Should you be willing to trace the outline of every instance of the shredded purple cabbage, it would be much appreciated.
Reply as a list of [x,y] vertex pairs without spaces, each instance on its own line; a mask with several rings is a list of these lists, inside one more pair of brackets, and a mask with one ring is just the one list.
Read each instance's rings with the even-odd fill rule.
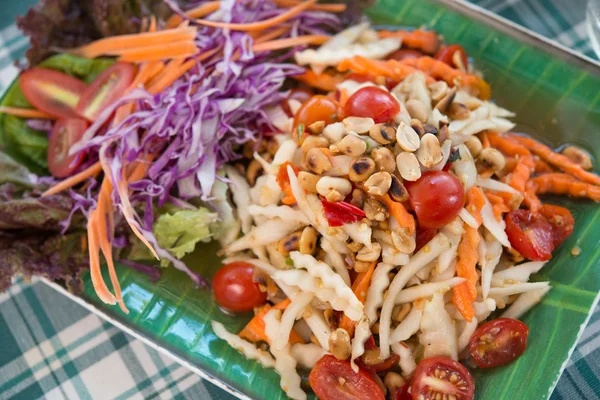
[[125,259],[120,259],[119,262],[120,263],[139,272],[143,273],[149,277],[153,283],[157,283],[161,276],[161,272],[158,268],[135,262]]
[[[122,180],[124,167],[136,160],[144,160],[148,154],[154,156],[145,178],[129,184],[128,198],[134,208],[144,215],[135,215],[135,221],[130,221],[154,247],[157,253],[173,262],[175,267],[186,272],[199,286],[205,282],[181,262],[159,247],[152,233],[153,205],[160,207],[167,202],[184,203],[186,199],[199,198],[209,202],[219,167],[239,157],[238,146],[252,140],[260,140],[264,127],[272,127],[264,110],[279,103],[288,94],[281,90],[285,79],[305,71],[288,60],[297,49],[283,53],[252,53],[253,39],[247,33],[198,26],[197,45],[204,52],[215,48],[222,51],[196,66],[162,93],[152,95],[141,89],[137,89],[104,111],[86,133],[83,139],[71,149],[71,153],[82,151],[98,155],[105,171],[109,170],[116,187]],[[222,21],[241,23],[255,22],[276,16],[288,10],[278,8],[272,0],[223,0],[217,13]],[[341,30],[341,23],[336,16],[324,12],[306,11],[286,22],[291,29],[284,38],[308,34],[324,34]],[[117,107],[132,102],[137,104],[136,110],[117,126],[109,129],[102,135],[97,135]],[[86,197],[71,191],[77,209],[85,212],[96,204],[89,189]],[[174,0],[164,1],[176,13],[185,18],[184,10],[180,9]],[[116,188],[113,197],[117,207],[126,207]]]

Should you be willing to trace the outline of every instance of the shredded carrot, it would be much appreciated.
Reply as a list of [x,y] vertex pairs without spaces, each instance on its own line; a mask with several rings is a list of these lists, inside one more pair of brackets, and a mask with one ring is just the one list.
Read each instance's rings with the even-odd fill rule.
[[35,109],[20,108],[14,107],[4,106],[0,106],[0,113],[2,113],[19,117],[24,118],[48,119],[53,120],[57,119],[56,117]]
[[509,156],[505,156],[505,166],[502,171],[502,172],[506,174],[510,173],[514,170],[517,165],[519,161],[516,157]]
[[155,16],[153,14],[150,18],[150,24],[149,22],[148,32],[156,32],[157,30],[157,20]]
[[72,50],[71,52],[77,55],[88,58],[94,58],[103,55],[119,55],[126,51],[134,49],[138,51],[146,47],[150,47],[155,48],[160,45],[164,45],[169,46],[181,42],[186,42],[193,43],[197,33],[197,29],[193,27],[185,27],[183,28],[171,29],[155,32],[149,32],[134,34],[114,36],[98,40],[89,44]]
[[295,167],[288,161],[284,162],[286,163],[281,164],[278,173],[276,180],[285,195],[281,202],[286,205],[292,205],[296,203],[296,199],[293,194],[290,183],[289,176],[287,170],[287,165],[291,166],[297,176],[298,172],[299,174],[300,169]]
[[[378,75],[386,77],[396,81],[401,81],[409,75],[417,71],[417,69],[411,66],[406,65],[397,60],[374,60],[359,56],[353,56],[355,57],[345,59],[340,62],[337,67],[338,71],[342,72],[351,71],[355,73],[376,76]],[[428,77],[428,83],[432,83],[433,79]]]
[[[188,18],[193,19],[202,18],[216,11],[220,8],[220,1],[210,1],[187,11],[185,13]],[[168,19],[166,27],[169,28],[174,28],[178,26],[183,20],[181,16],[175,14]]]
[[600,199],[600,187],[584,182],[578,180],[569,174],[561,173],[550,173],[534,177],[531,181],[536,194],[546,194],[567,195],[578,198],[581,197],[586,197],[598,202]]
[[392,37],[402,39],[402,47],[408,47],[421,50],[428,54],[434,54],[439,46],[439,38],[437,33],[433,31],[427,31],[416,29],[417,30],[408,31],[404,30],[390,31],[384,30],[379,32],[380,38],[387,38]]
[[[318,11],[323,11],[327,12],[336,13],[344,12],[347,7],[345,4],[313,4],[307,9]],[[303,2],[296,0],[275,0],[275,3],[280,7],[290,7],[297,6]]]
[[580,165],[575,163],[567,157],[554,151],[541,143],[529,138],[514,135],[510,135],[511,138],[515,140],[548,163],[585,182],[596,185],[600,185],[600,176],[589,172],[583,169]]
[[534,156],[534,163],[535,167],[534,171],[536,174],[547,173],[551,173],[556,171],[545,161],[543,160],[538,156]]
[[89,178],[93,177],[97,175],[102,171],[102,167],[99,161],[89,167],[85,170],[78,173],[62,181],[51,187],[42,194],[42,198],[56,194],[72,187],[84,181]]
[[[364,272],[359,273],[354,281],[352,285],[352,289],[357,298],[364,304],[369,286],[370,286],[372,276],[378,261],[375,261],[370,264],[368,269]],[[355,329],[356,321],[353,321],[344,314],[340,322],[340,328],[345,329],[349,334],[352,338]]]
[[415,220],[412,214],[410,214],[402,203],[397,202],[393,201],[387,192],[382,198],[390,213],[397,221],[400,226],[407,229],[411,235],[415,233],[416,227]]
[[493,211],[495,216],[498,221],[501,221],[504,213],[511,211],[510,206],[509,208],[502,197],[491,193],[485,193],[488,199],[492,205]]
[[200,19],[196,20],[197,23],[203,25],[216,28],[220,28],[241,31],[255,31],[264,30],[282,23],[296,16],[313,5],[316,4],[317,0],[306,0],[283,13],[263,21],[248,23],[231,23]]
[[120,55],[118,60],[122,62],[139,62],[163,60],[167,59],[192,56],[198,52],[198,49],[196,45],[193,41],[180,41],[174,43],[162,44],[122,50],[116,55]]
[[330,92],[336,90],[337,84],[341,82],[343,78],[340,76],[333,75],[327,72],[317,73],[310,69],[307,69],[306,72],[300,75],[296,75],[291,77],[310,86],[324,91]]
[[[344,109],[349,97],[348,92],[346,88],[342,88],[340,91],[339,108],[340,110],[344,110]],[[341,112],[340,115],[342,115],[345,113]]]
[[283,49],[303,45],[319,45],[324,43],[330,39],[330,36],[326,35],[307,35],[301,36],[275,40],[254,44],[252,48],[255,52],[271,51]]
[[285,25],[267,32],[268,33],[256,32],[261,34],[256,36],[254,40],[254,44],[266,42],[280,37],[287,33],[292,27],[288,25]]
[[524,146],[496,133],[488,132],[488,137],[492,146],[505,154],[518,157],[518,162],[511,174],[504,178],[506,182],[512,187],[524,194],[526,188],[526,184],[529,179],[534,168],[534,164],[532,155]]
[[159,74],[160,72],[164,70],[165,66],[164,61],[153,61],[142,64],[140,68],[134,79],[130,85],[127,91],[128,92],[140,86],[140,85],[144,85]]
[[538,214],[542,207],[542,203],[536,194],[536,191],[534,183],[531,180],[527,182],[526,189],[523,202],[530,210],[534,214]]
[[473,303],[477,296],[476,286],[479,276],[476,270],[476,266],[478,259],[478,254],[477,250],[480,240],[481,240],[477,229],[466,225],[462,240],[459,245],[458,250],[458,261],[456,265],[456,273],[458,277],[466,278],[466,281],[453,288],[453,302],[466,320],[471,321],[473,314]]
[[113,305],[117,304],[117,300],[107,287],[101,272],[99,254],[100,249],[98,243],[98,234],[96,226],[98,224],[94,213],[93,212],[88,220],[87,230],[90,268],[90,273],[94,289],[100,300],[107,304]]
[[488,83],[478,76],[466,73],[454,68],[443,62],[430,57],[425,56],[417,58],[407,58],[401,61],[401,63],[414,67],[424,72],[434,78],[443,80],[451,86],[457,85],[467,87],[473,90],[475,95],[487,101],[491,96],[491,89]]
[[[239,333],[239,336],[254,343],[262,341],[270,343],[268,336],[266,335],[264,317],[271,309],[284,310],[288,307],[291,302],[290,299],[286,299],[272,307],[268,304],[263,305],[252,319],[248,323]],[[301,337],[292,329],[290,336],[290,344],[299,343],[304,343]]]
[[466,208],[469,213],[474,217],[480,227],[482,222],[481,211],[485,204],[485,197],[483,192],[478,186],[474,186],[469,189],[467,196],[467,203]]

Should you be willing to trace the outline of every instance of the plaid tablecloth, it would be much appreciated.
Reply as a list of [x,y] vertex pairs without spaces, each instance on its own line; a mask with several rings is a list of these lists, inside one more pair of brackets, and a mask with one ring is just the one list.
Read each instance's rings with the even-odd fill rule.
[[[19,283],[0,296],[0,399],[137,399],[162,398],[191,399],[234,399],[229,395],[186,369],[55,292],[39,281],[29,284]],[[585,17],[586,0],[471,0],[478,4],[582,53],[595,57],[586,38]],[[551,399],[600,399],[600,311],[595,311]],[[35,0],[3,0],[0,16],[0,93],[11,82],[17,72],[11,62],[21,56],[28,42],[14,26],[14,16],[23,14]]]

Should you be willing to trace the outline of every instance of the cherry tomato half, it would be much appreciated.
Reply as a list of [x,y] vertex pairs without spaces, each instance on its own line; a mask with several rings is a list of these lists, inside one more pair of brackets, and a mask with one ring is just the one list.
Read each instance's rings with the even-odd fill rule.
[[433,239],[438,232],[438,229],[423,228],[419,226],[416,233],[416,246],[414,251],[416,252],[422,248],[426,244]]
[[25,97],[33,106],[39,110],[60,118],[74,118],[78,117],[75,109],[82,95],[86,89],[86,85],[82,81],[61,72],[44,68],[33,68],[22,73],[19,78],[19,85]]
[[563,241],[573,233],[574,225],[574,219],[570,211],[563,207],[547,204],[543,204],[540,210],[540,214],[544,216],[552,226],[553,234],[553,244],[556,249]]
[[120,63],[114,64],[99,75],[88,87],[82,95],[76,109],[79,114],[93,122],[105,108],[119,99],[124,94],[126,89],[132,83],[134,72],[132,64]]
[[216,301],[223,308],[229,311],[236,312],[241,312],[250,311],[266,302],[266,293],[262,292],[257,284],[253,280],[254,266],[245,262],[233,262],[222,267],[215,275],[212,285]]
[[72,145],[81,139],[87,128],[87,121],[79,118],[70,118],[66,119],[61,119],[56,122],[49,137],[47,156],[49,170],[54,177],[63,178],[70,176],[77,168],[81,163],[83,159],[83,154],[79,153],[74,155],[68,155],[69,151]]
[[416,214],[420,226],[424,228],[434,229],[443,227],[456,217],[464,205],[465,199],[464,188],[458,179],[452,173],[441,171],[428,171],[422,174],[421,178],[414,182],[405,182],[406,189],[408,190],[410,202]]
[[516,319],[504,318],[498,318],[482,324],[474,333],[471,337],[469,351],[475,362],[480,368],[489,368],[508,364],[520,356],[526,350],[529,328],[524,323]]
[[464,49],[459,45],[452,45],[441,48],[435,56],[435,58],[453,67],[458,67],[454,61],[454,54],[458,52],[463,66],[466,67],[468,66],[468,60],[467,55]]
[[393,53],[388,56],[387,59],[392,59],[400,61],[405,59],[414,58],[418,58],[424,56],[424,53],[420,51],[412,49],[399,49]]
[[378,87],[372,86],[364,87],[355,92],[347,101],[344,111],[346,116],[365,117],[370,117],[377,123],[387,122],[400,112],[400,104],[390,93]]
[[373,365],[369,365],[365,364],[362,357],[356,359],[355,361],[358,366],[366,371],[373,373],[377,373],[388,370],[399,364],[400,357],[396,354],[391,354],[387,359],[379,363]]
[[288,100],[295,100],[303,104],[307,102],[314,94],[314,93],[306,89],[296,88],[291,90],[289,95],[287,99],[285,99],[281,102],[281,106],[288,116],[289,117],[293,117],[293,114],[289,104]]
[[518,251],[522,256],[530,260],[541,261],[550,260],[554,246],[553,228],[546,218],[541,215],[532,215],[530,211],[521,209],[508,212],[505,218],[507,235],[512,247]]
[[473,378],[466,368],[458,362],[446,357],[431,357],[423,360],[419,363],[412,379],[411,390],[412,400],[432,400],[452,394],[456,400],[469,400],[473,398],[474,394],[474,382]]
[[303,104],[294,117],[294,134],[300,143],[299,133],[304,134],[304,129],[302,132],[298,132],[302,124],[305,128],[317,121],[325,121],[326,124],[334,123],[337,119],[337,114],[338,104],[326,96],[322,95],[315,95]]
[[408,383],[397,389],[394,395],[393,400],[410,400],[413,398],[412,397],[408,391],[410,387],[410,383]]
[[365,371],[359,369],[358,373],[353,372],[350,362],[337,360],[333,355],[325,355],[316,363],[309,375],[309,382],[314,392],[320,400],[385,400],[385,396],[379,386],[371,376]]

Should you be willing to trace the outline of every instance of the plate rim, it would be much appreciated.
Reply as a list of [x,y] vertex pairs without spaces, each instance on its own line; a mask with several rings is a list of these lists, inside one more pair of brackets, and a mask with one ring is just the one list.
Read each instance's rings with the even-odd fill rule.
[[[594,74],[600,75],[600,61],[565,46],[532,30],[466,0],[432,0],[432,1],[486,25],[520,41],[550,53],[554,56]],[[153,349],[169,357],[182,366],[193,372],[221,389],[242,400],[252,400],[252,398],[216,377],[174,352],[162,346],[147,336],[116,319],[83,297],[75,295],[59,284],[46,278],[40,278],[41,282],[123,331],[131,335]],[[580,326],[576,340],[569,350],[568,354],[560,368],[555,380],[546,395],[546,399],[549,399],[562,375],[593,313],[600,301],[600,292],[598,292],[589,310],[584,322]],[[5,88],[0,97],[4,97],[14,82]]]

